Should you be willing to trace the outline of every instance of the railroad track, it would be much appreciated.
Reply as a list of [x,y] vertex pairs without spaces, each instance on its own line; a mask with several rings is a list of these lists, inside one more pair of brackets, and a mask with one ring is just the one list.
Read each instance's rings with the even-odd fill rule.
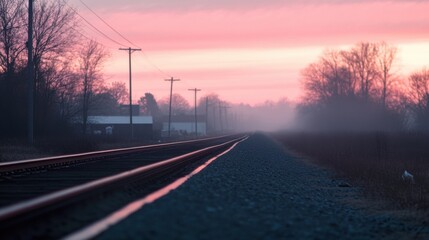
[[[161,187],[191,171],[206,160],[224,151],[245,138],[245,136],[234,135],[200,140],[182,142],[104,151],[58,157],[38,159],[0,164],[0,238],[22,239],[31,238],[57,238],[111,212],[135,198],[139,198]],[[94,206],[103,210],[93,210]]]

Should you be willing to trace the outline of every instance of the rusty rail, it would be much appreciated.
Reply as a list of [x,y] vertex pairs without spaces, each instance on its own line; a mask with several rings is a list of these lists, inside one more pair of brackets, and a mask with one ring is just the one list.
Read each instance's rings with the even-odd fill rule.
[[[78,186],[72,187],[49,194],[25,201],[1,208],[0,209],[0,222],[6,222],[22,216],[28,215],[35,211],[41,210],[48,207],[52,210],[53,206],[58,203],[62,203],[87,193],[94,192],[98,190],[105,189],[113,185],[126,181],[130,181],[134,178],[145,179],[153,178],[161,175],[165,172],[174,169],[179,168],[183,165],[188,163],[196,159],[201,158],[228,147],[237,142],[245,138],[245,136],[241,136],[227,142],[195,151],[176,157],[152,164],[127,171],[108,177],[86,183]],[[143,148],[129,148],[133,151],[137,151]],[[60,160],[58,156],[54,159]],[[89,154],[83,154],[87,157]]]

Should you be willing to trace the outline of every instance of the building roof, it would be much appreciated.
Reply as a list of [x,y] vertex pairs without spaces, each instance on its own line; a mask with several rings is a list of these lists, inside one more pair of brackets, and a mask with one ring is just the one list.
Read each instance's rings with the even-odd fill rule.
[[[129,124],[130,122],[130,117],[128,116],[88,116],[88,123],[93,124]],[[153,124],[153,120],[152,116],[132,116],[133,124]]]

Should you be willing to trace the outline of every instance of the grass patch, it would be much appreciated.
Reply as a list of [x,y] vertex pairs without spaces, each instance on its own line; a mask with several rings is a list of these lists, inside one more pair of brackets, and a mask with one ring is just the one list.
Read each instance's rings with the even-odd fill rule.
[[29,159],[40,158],[44,157],[79,153],[95,151],[121,148],[139,146],[158,143],[153,141],[143,140],[139,140],[131,141],[113,137],[109,138],[101,136],[67,136],[69,137],[53,138],[41,138],[36,140],[34,146],[28,146],[23,139],[4,139],[0,141],[0,162],[6,162]]
[[40,158],[50,156],[52,155],[52,152],[39,149],[35,147],[30,147],[18,141],[5,141],[0,143],[0,162],[4,162],[20,160],[34,158]]
[[[399,208],[429,209],[429,133],[378,133],[281,133],[273,134],[273,137],[290,149],[313,159],[318,163],[330,167],[353,182],[363,186],[366,193],[374,197],[391,200]],[[415,185],[403,180],[401,176],[405,169],[414,175]]]

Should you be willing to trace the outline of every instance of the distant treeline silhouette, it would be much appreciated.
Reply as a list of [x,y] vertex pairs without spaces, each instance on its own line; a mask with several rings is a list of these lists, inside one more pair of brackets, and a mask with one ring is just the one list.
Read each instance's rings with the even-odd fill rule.
[[409,77],[403,77],[398,74],[397,57],[397,48],[384,42],[374,43],[362,42],[347,50],[326,50],[317,62],[311,64],[302,71],[302,85],[305,91],[305,99],[298,107],[297,121],[301,129],[324,131],[387,131],[410,130],[429,130],[429,70],[425,69],[412,73]]
[[[35,1],[34,6],[33,41],[34,83],[34,113],[35,135],[41,137],[60,136],[70,134],[70,121],[77,117],[85,119],[89,113],[99,114],[118,110],[116,106],[127,99],[127,91],[125,85],[121,83],[114,83],[108,86],[103,82],[102,65],[109,55],[103,46],[81,34],[82,28],[76,16],[76,12],[66,5],[65,1]],[[27,134],[27,94],[28,90],[27,61],[27,50],[26,46],[28,25],[27,6],[28,1],[20,0],[0,0],[0,138],[21,138]],[[85,123],[81,131],[85,132]]]

